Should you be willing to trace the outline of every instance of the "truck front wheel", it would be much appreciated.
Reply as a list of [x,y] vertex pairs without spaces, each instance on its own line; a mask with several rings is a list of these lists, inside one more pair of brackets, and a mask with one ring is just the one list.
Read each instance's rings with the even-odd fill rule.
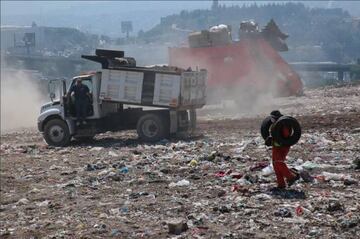
[[137,125],[137,132],[141,140],[148,142],[156,142],[167,137],[169,134],[169,129],[168,125],[169,125],[164,118],[158,115],[154,114],[147,114],[139,118]]
[[45,124],[44,131],[44,138],[48,145],[60,147],[66,146],[70,141],[71,138],[67,124],[63,120],[59,119],[53,119],[49,121]]

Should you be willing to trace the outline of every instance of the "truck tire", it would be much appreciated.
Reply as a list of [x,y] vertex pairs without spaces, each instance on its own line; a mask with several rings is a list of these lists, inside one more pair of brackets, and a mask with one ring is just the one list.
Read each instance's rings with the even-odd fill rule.
[[65,146],[70,143],[71,138],[68,126],[67,126],[66,122],[60,119],[51,119],[51,120],[47,122],[44,128],[44,138],[48,145],[59,147],[61,147]]
[[272,123],[271,120],[271,118],[273,117],[270,116],[266,117],[263,121],[261,125],[261,129],[260,130],[262,138],[265,140],[270,136],[270,127]]
[[145,115],[141,116],[137,123],[137,132],[140,139],[146,142],[156,142],[167,137],[169,134],[169,129],[168,125],[169,125],[164,118],[156,114],[147,114]]
[[[295,118],[288,116],[281,116],[277,121],[273,127],[271,131],[271,134],[274,140],[280,144],[282,146],[291,146],[297,143],[299,140],[301,136],[301,128],[299,123]],[[291,130],[290,134],[291,133],[289,137],[285,138],[282,135],[282,131],[283,127],[287,127]]]

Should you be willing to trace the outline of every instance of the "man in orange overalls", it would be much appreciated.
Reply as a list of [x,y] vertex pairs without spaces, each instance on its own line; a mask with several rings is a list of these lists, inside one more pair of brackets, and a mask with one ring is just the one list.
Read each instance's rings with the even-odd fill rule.
[[[273,167],[276,175],[278,188],[283,189],[287,186],[286,185],[285,178],[289,187],[296,181],[300,178],[299,173],[294,169],[289,169],[286,164],[285,161],[290,148],[290,146],[281,146],[278,142],[274,141],[270,135],[265,141],[266,146],[272,146],[272,153]],[[270,116],[272,116],[272,125],[270,129],[279,118],[283,115],[277,110],[270,112]],[[285,138],[290,136],[290,129],[285,126],[282,130],[282,134]]]

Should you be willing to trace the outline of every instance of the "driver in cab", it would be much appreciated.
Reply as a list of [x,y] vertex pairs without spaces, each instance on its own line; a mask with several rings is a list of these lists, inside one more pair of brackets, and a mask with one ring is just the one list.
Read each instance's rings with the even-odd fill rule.
[[79,126],[82,124],[84,125],[87,124],[85,120],[87,112],[89,102],[90,92],[89,88],[84,84],[82,84],[82,79],[80,78],[76,80],[76,84],[73,85],[70,90],[70,95],[75,97],[75,104],[76,116],[77,120],[76,125]]

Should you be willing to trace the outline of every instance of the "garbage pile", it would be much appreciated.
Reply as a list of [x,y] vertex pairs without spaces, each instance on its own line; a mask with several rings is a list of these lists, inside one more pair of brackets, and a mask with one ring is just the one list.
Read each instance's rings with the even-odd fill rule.
[[[297,117],[302,126],[303,133],[299,142],[291,148],[287,163],[302,172],[300,180],[287,190],[277,190],[275,178],[270,160],[271,151],[265,146],[259,130],[262,117],[236,119],[200,119],[199,129],[203,137],[163,140],[155,144],[139,143],[135,132],[104,133],[96,137],[93,143],[82,144],[75,141],[67,148],[47,147],[36,130],[23,131],[2,135],[1,148],[1,179],[0,234],[2,238],[194,238],[299,238],[358,238],[360,234],[360,192],[359,188],[360,136],[360,122],[352,119],[360,116],[360,108],[354,101],[352,114],[341,114],[347,127],[340,127],[333,122],[340,114],[327,114],[327,121],[314,126],[313,122],[335,106],[331,105],[314,115],[303,106],[302,117]],[[322,102],[316,90],[302,99],[312,101],[314,106]],[[334,89],[343,99],[350,96],[341,95],[342,88]]]
[[230,44],[232,43],[231,31],[231,27],[227,25],[223,24],[221,24],[217,26],[213,26],[208,30],[204,30],[196,32],[190,33],[188,37],[189,46],[192,47],[203,47],[218,46]]

